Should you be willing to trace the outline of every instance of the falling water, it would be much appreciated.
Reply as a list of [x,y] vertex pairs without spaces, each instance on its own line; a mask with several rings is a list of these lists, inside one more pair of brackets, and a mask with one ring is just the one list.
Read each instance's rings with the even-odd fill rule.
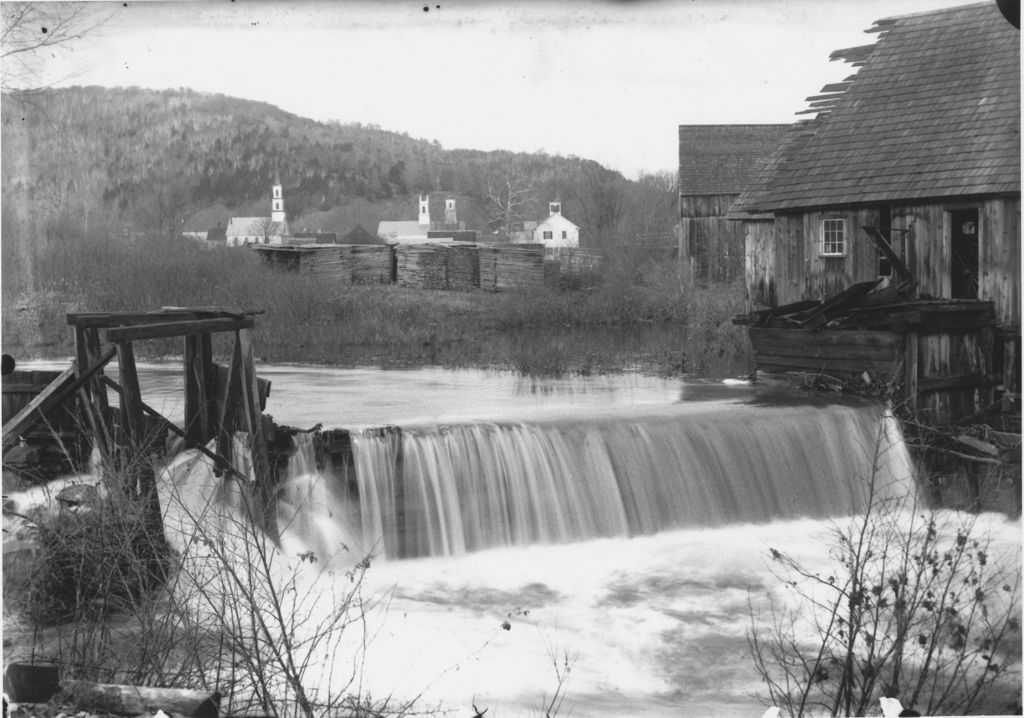
[[654,407],[642,412],[583,418],[553,418],[522,422],[484,422],[361,429],[350,432],[354,479],[333,476],[321,481],[311,467],[312,442],[301,437],[278,516],[320,552],[342,543],[393,558],[458,555],[492,547],[566,543],[596,538],[647,535],[670,529],[708,527],[802,517],[817,518],[846,515],[861,509],[871,477],[882,495],[906,495],[911,489],[909,460],[893,419],[876,406],[780,406],[711,407],[700,410]]

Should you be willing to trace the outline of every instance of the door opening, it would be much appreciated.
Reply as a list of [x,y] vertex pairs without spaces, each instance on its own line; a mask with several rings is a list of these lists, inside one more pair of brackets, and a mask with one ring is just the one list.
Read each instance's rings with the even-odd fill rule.
[[978,209],[972,209],[951,211],[951,298],[978,299],[979,261]]

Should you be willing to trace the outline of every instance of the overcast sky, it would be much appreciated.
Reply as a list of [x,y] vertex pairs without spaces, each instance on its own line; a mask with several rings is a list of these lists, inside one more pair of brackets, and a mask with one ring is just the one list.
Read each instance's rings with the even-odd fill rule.
[[715,0],[497,2],[456,0],[378,3],[234,1],[162,2],[97,3],[96,10],[112,15],[101,31],[89,35],[70,50],[46,58],[45,77],[59,85],[82,84],[194,89],[268,102],[307,118],[368,123],[441,143],[445,148],[539,150],[594,159],[633,178],[641,171],[673,170],[677,165],[677,125],[711,123],[786,123],[807,106],[803,99],[853,71],[847,64],[827,60],[833,50],[873,41],[864,31],[878,18],[963,4],[960,0]]

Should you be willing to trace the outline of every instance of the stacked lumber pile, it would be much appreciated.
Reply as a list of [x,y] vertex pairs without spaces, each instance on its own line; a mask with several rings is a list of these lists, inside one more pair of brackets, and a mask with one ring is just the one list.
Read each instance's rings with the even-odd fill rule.
[[445,246],[432,244],[417,244],[413,245],[396,245],[396,281],[400,286],[429,289],[448,289],[447,266],[447,256],[449,251]]
[[343,265],[347,266],[351,282],[359,284],[371,284],[376,283],[387,284],[392,282],[392,248],[384,245],[341,245],[338,247]]
[[598,252],[578,249],[561,249],[555,251],[555,256],[558,260],[560,272],[563,276],[575,276],[586,274],[596,273],[600,268],[603,258],[602,254]]
[[473,244],[456,243],[448,246],[448,288],[454,290],[470,290],[480,286],[480,274],[479,253],[477,245]]
[[300,248],[295,248],[299,253],[299,272],[307,274],[336,277],[346,283],[351,282],[351,277],[348,264],[344,259],[338,246],[330,245],[308,245]]
[[518,244],[520,245],[479,245],[480,271],[480,287],[494,291],[513,288],[541,285],[544,283],[544,250],[543,245]]

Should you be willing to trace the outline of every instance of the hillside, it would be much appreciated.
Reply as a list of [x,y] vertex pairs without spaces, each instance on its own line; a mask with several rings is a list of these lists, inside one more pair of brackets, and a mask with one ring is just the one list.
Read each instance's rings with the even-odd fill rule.
[[293,115],[269,104],[185,90],[159,91],[134,88],[77,87],[42,91],[26,97],[2,98],[2,189],[5,255],[10,250],[12,236],[21,244],[45,240],[58,241],[93,232],[133,232],[169,236],[187,228],[203,229],[232,214],[265,214],[274,173],[279,171],[292,229],[346,232],[358,222],[372,230],[380,219],[415,219],[417,192],[442,191],[460,197],[460,216],[477,229],[501,229],[500,223],[491,222],[495,205],[488,195],[507,191],[510,174],[519,188],[529,190],[529,202],[515,211],[522,218],[540,218],[549,200],[559,196],[565,214],[579,224],[588,244],[631,234],[625,227],[636,184],[590,160],[535,154],[444,149],[437,143],[358,124],[323,123]]

